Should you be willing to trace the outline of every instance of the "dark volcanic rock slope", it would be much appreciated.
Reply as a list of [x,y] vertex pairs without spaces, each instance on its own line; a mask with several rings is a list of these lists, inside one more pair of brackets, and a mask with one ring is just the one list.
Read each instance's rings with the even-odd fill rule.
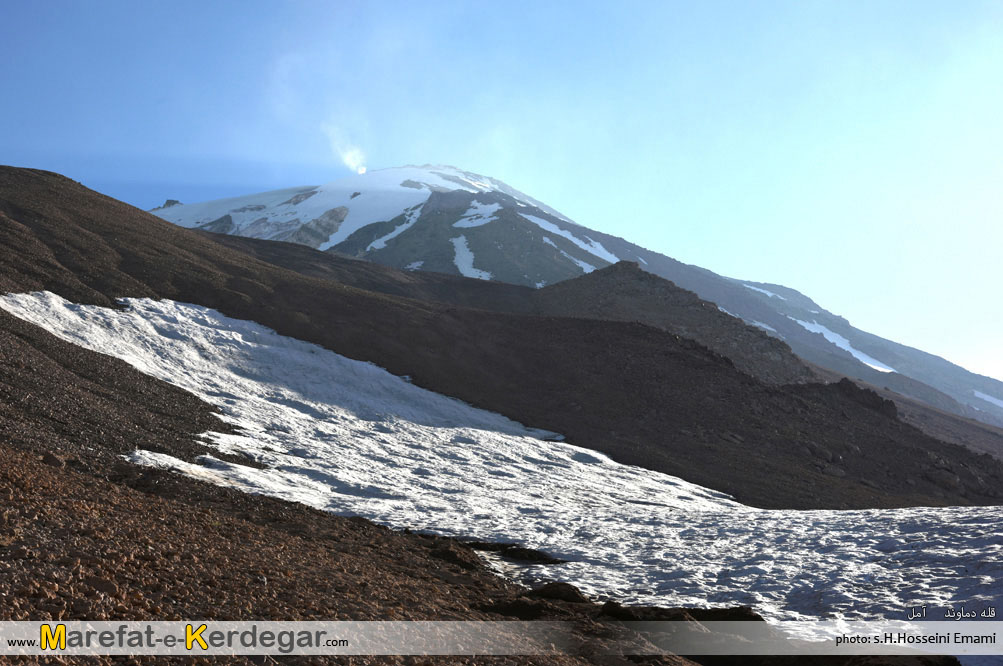
[[302,273],[381,293],[508,313],[643,323],[691,339],[728,358],[743,372],[770,384],[803,383],[819,379],[783,342],[723,312],[716,306],[666,280],[641,270],[635,263],[621,262],[580,277],[537,289],[510,284],[466,279],[445,274],[394,270],[300,247],[240,237],[213,234],[211,239],[266,261]]
[[283,334],[314,342],[349,357],[372,361],[397,374],[411,375],[417,384],[504,414],[527,424],[561,432],[574,444],[604,451],[619,460],[678,475],[693,482],[734,494],[741,501],[764,507],[862,507],[999,502],[1002,469],[996,461],[928,437],[893,418],[881,405],[836,386],[770,387],[737,370],[729,360],[677,335],[636,323],[498,313],[380,294],[283,269],[223,246],[50,173],[4,167],[0,172],[0,291],[50,290],[73,300],[111,306],[119,296],[163,297],[213,307],[232,317],[257,320]]
[[334,181],[318,187],[296,188],[186,205],[165,205],[155,214],[183,226],[255,238],[291,241],[400,268],[458,274],[530,286],[550,285],[620,261],[640,262],[642,268],[693,292],[785,341],[801,358],[838,373],[889,388],[943,410],[1003,427],[1003,382],[971,373],[941,358],[862,331],[795,290],[788,287],[729,278],[646,249],[621,238],[582,227],[555,210],[500,181],[447,166],[425,165],[383,169]]
[[754,377],[771,384],[789,384],[817,381],[816,377],[793,353],[785,343],[721,311],[715,304],[702,300],[692,292],[676,287],[673,283],[641,270],[636,263],[622,262],[576,279],[559,283],[534,292],[532,296],[537,312],[560,316],[583,317],[623,321],[639,321],[697,341],[732,360],[739,369]]
[[[835,383],[844,376],[798,359],[784,342],[721,311],[718,307],[627,261],[619,263],[585,276],[538,289],[429,272],[401,271],[295,245],[226,235],[208,234],[213,240],[268,262],[314,277],[320,277],[371,291],[409,298],[505,312],[627,321],[648,324],[697,341],[732,360],[737,368],[769,384],[816,382]],[[917,382],[911,382],[930,395],[925,402],[908,398],[881,385],[863,384],[897,404],[902,419],[934,437],[1003,459],[1003,430],[930,406],[939,402],[953,402],[949,397]]]

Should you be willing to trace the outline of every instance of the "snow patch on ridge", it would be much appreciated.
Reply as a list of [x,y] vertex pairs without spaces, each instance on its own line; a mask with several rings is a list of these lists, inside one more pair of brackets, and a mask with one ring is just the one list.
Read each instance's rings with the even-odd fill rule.
[[473,264],[474,260],[474,256],[468,245],[466,237],[462,235],[450,239],[454,247],[454,264],[462,275],[467,277],[486,280],[492,279],[492,273],[474,268]]
[[778,294],[768,290],[758,287],[744,283],[741,285],[747,288],[764,294],[772,298],[777,298],[786,301],[786,298]]
[[542,239],[544,243],[549,245],[556,249],[559,253],[582,269],[583,273],[590,273],[597,269],[595,268],[596,267],[582,260],[577,259],[569,254],[565,251],[557,246],[549,237],[544,236]]
[[501,204],[496,203],[492,204],[484,204],[476,200],[474,200],[469,208],[459,220],[451,226],[461,228],[470,228],[482,226],[497,219],[495,215],[502,207]]
[[570,255],[563,250],[559,250],[562,255],[574,263],[585,273],[590,273],[596,270],[595,266],[592,265],[582,260],[580,260]]
[[546,231],[559,235],[569,240],[582,249],[591,254],[610,263],[617,263],[619,260],[616,256],[607,250],[599,243],[590,239],[583,241],[570,232],[559,227],[552,222],[539,217],[523,213],[517,213],[522,217],[543,229]]
[[400,224],[387,234],[375,240],[367,246],[367,251],[377,250],[385,248],[388,241],[398,236],[415,224],[420,216],[420,212],[423,204],[407,211],[404,223]]
[[[1003,546],[997,537],[1003,520],[1002,507],[961,507],[858,511],[770,511],[747,508],[720,494],[673,477],[617,463],[600,453],[537,438],[545,433],[414,386],[371,364],[346,359],[317,346],[283,336],[252,322],[230,319],[211,309],[164,300],[124,299],[125,310],[74,305],[51,293],[0,296],[0,306],[70,342],[125,360],[139,370],[190,391],[218,407],[241,434],[206,433],[204,437],[222,451],[245,453],[266,466],[259,470],[206,456],[191,464],[162,453],[136,451],[131,459],[248,491],[301,502],[336,513],[360,515],[388,525],[481,539],[513,541],[571,560],[555,574],[592,594],[608,595],[625,602],[668,606],[751,605],[771,619],[901,617],[902,609],[920,602],[942,607],[1003,599]],[[526,566],[516,572],[538,579],[554,577],[554,567]]]
[[973,393],[977,398],[995,405],[998,407],[1003,408],[1003,401],[990,395],[981,392],[977,390],[973,390]]
[[830,343],[848,352],[859,361],[878,371],[886,373],[897,372],[895,369],[868,355],[858,350],[852,346],[849,340],[841,335],[814,321],[810,323],[800,320],[788,315],[788,318],[794,321],[810,332],[822,334]]

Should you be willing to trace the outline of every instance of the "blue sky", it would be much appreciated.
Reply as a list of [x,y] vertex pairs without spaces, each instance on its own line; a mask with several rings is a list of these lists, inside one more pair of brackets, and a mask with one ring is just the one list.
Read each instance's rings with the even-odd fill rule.
[[55,170],[144,209],[174,197],[186,202],[332,180],[361,163],[371,169],[414,163],[443,163],[497,177],[562,211],[579,222],[726,275],[793,286],[865,330],[936,353],[977,372],[1003,378],[1003,261],[1003,122],[1003,4],[995,2],[461,2],[18,2],[4,0],[0,38],[9,56],[0,68],[0,162]]

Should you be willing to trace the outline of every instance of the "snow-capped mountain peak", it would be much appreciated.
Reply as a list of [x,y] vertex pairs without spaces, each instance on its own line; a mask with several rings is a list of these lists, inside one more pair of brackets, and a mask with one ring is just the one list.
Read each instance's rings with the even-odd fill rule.
[[152,213],[182,226],[238,236],[293,242],[401,269],[428,271],[539,288],[574,278],[622,261],[636,262],[643,270],[667,279],[787,344],[797,355],[820,366],[920,400],[941,409],[996,425],[1003,425],[1003,406],[979,396],[1003,396],[1001,383],[971,373],[938,358],[861,331],[791,287],[723,277],[638,246],[620,238],[581,226],[547,205],[497,179],[445,165],[410,165],[355,174],[318,186],[305,186],[195,204],[166,203]]
[[[618,257],[556,210],[497,179],[443,165],[414,165],[370,171],[341,178],[319,186],[305,186],[195,204],[164,206],[150,212],[181,226],[209,231],[270,240],[282,240],[359,257],[400,268],[419,266],[423,269],[536,286],[571,278],[618,261]],[[508,258],[514,252],[526,259],[513,267]]]
[[[370,171],[338,179],[319,186],[296,187],[231,198],[185,205],[166,206],[153,210],[156,214],[180,226],[205,228],[212,231],[275,240],[289,240],[325,249],[337,244],[359,229],[369,224],[389,220],[424,202],[431,192],[461,190],[474,193],[490,191],[497,188],[482,177],[445,166],[407,166]],[[303,231],[315,232],[304,236]]]

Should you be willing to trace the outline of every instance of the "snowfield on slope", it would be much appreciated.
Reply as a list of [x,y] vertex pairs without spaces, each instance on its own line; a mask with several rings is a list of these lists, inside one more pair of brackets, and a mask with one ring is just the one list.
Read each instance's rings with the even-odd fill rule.
[[601,454],[539,437],[548,436],[500,416],[422,389],[371,364],[350,360],[314,345],[282,336],[253,322],[234,320],[206,308],[163,300],[126,299],[124,311],[72,304],[49,293],[0,296],[0,306],[68,341],[124,360],[143,372],[193,392],[222,410],[225,420],[242,428],[240,435],[203,434],[219,451],[243,452],[267,466],[259,470],[206,456],[195,465],[163,454],[137,450],[131,460],[249,491],[304,503],[341,514],[357,514],[387,525],[488,540],[514,541],[570,561],[563,565],[518,567],[515,573],[530,579],[566,579],[589,593],[637,603],[698,606],[748,604],[776,621],[823,617],[899,619],[908,606],[998,605],[1003,599],[1003,508],[967,507],[858,511],[767,511],[748,508],[717,492],[662,474],[616,463]]

